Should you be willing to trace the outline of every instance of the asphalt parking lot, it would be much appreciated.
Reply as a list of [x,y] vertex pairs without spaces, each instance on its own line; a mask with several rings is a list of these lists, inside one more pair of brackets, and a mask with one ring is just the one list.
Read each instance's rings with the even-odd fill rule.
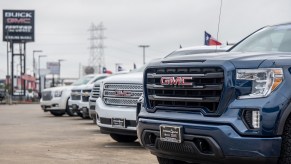
[[0,105],[0,163],[63,163],[80,163],[121,164],[125,163],[132,164],[152,164],[157,163],[155,156],[151,155],[148,150],[141,147],[138,142],[132,143],[117,143],[108,136],[100,133],[99,128],[90,120],[84,120],[78,117],[71,117],[67,116],[59,117],[55,117],[48,113],[44,113],[38,104],[31,104],[27,105]]

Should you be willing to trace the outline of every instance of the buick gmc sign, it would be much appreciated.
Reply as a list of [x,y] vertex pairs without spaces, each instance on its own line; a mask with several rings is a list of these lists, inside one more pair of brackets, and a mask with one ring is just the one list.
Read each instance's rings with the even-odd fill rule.
[[14,42],[33,42],[34,40],[34,10],[3,10],[3,41]]

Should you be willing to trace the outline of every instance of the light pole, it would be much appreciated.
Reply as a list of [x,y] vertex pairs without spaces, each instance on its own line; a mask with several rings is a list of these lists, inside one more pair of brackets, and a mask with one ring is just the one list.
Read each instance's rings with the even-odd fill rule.
[[148,45],[140,45],[137,47],[143,48],[143,64],[145,64],[145,48],[151,47]]
[[38,58],[38,66],[39,66],[38,70],[39,84],[39,93],[41,99],[41,81],[40,68],[40,58],[43,57],[47,57],[47,55],[39,55]]
[[60,84],[61,74],[61,62],[66,60],[62,59],[59,59],[58,61],[59,65],[59,75],[58,79],[59,77],[58,81]]
[[34,54],[36,53],[40,53],[44,51],[40,50],[33,50],[33,72],[33,76],[36,77],[36,73],[34,72],[36,72],[36,68],[35,55]]

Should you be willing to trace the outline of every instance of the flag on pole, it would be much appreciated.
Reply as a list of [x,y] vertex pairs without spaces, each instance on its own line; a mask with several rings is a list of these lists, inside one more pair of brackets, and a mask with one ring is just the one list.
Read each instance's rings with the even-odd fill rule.
[[214,38],[208,33],[205,31],[204,40],[204,45],[209,45],[207,46],[216,45],[221,45],[221,43]]
[[133,69],[136,69],[136,65],[137,64],[133,63]]
[[118,72],[123,71],[122,65],[121,67],[120,64],[117,68]]
[[106,73],[107,70],[106,67],[103,67],[102,69],[102,73]]

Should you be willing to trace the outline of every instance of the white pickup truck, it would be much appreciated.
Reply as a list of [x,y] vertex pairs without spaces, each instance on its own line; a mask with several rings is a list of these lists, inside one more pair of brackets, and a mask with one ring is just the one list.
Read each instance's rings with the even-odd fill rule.
[[108,134],[115,140],[119,142],[132,142],[137,139],[136,130],[136,107],[137,101],[142,94],[143,90],[142,91],[143,68],[135,72],[121,75],[109,77],[103,80],[100,86],[100,96],[96,102],[96,120],[101,132]]
[[[76,112],[79,116],[85,119],[90,118],[91,118],[94,120],[96,120],[96,118],[92,118],[90,115],[89,110],[90,110],[89,101],[91,94],[92,90],[94,90],[94,86],[96,83],[100,83],[101,80],[109,76],[107,75],[96,79],[98,80],[94,83],[85,85],[77,86],[73,88],[72,89],[71,95],[69,101],[69,106],[72,111],[72,112]],[[94,110],[95,112],[95,107]]]
[[[143,92],[143,71],[146,66],[145,66],[131,73],[109,77],[103,80],[100,86],[100,93],[99,97],[96,102],[96,118],[97,124],[100,128],[101,133],[109,134],[115,141],[120,142],[133,142],[137,139],[136,128],[136,115],[137,103]],[[221,52],[226,51],[229,47],[204,46],[195,47],[183,48],[175,51],[165,57],[176,57],[174,56],[202,53]],[[99,84],[96,84],[96,90],[99,90]]]
[[44,112],[50,112],[52,115],[57,116],[62,116],[66,113],[70,116],[74,116],[75,114],[69,107],[69,99],[71,95],[71,91],[74,87],[87,84],[92,84],[97,80],[102,77],[106,77],[108,75],[104,74],[99,74],[101,75],[88,75],[81,78],[69,86],[56,87],[44,89],[42,92],[42,96],[40,102],[40,104]]

